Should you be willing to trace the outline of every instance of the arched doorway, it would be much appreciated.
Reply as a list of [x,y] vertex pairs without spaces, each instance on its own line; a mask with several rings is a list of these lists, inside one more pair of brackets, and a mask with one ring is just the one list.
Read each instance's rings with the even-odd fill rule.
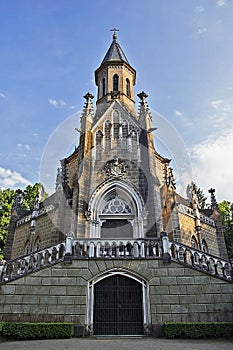
[[143,335],[143,297],[142,284],[134,279],[120,274],[115,274],[103,279],[96,283],[94,287],[93,327],[93,331],[95,335]]

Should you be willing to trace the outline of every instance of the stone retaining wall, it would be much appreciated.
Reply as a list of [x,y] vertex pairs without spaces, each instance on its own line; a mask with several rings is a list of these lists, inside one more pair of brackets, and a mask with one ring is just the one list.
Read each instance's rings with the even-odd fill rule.
[[1,320],[20,321],[71,321],[85,325],[86,317],[87,285],[90,280],[99,275],[113,269],[117,269],[138,275],[149,283],[151,323],[155,325],[170,321],[178,322],[233,321],[233,283],[212,276],[192,269],[178,263],[165,264],[159,259],[119,259],[113,260],[101,259],[73,260],[72,265],[66,266],[62,263],[57,264],[0,286],[0,314]]

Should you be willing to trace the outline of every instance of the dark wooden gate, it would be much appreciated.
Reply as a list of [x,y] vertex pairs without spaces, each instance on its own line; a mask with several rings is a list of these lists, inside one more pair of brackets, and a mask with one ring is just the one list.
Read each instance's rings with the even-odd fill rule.
[[96,284],[94,290],[94,305],[93,326],[95,335],[143,335],[142,297],[142,287],[140,283],[131,278],[116,274],[110,277],[105,278]]

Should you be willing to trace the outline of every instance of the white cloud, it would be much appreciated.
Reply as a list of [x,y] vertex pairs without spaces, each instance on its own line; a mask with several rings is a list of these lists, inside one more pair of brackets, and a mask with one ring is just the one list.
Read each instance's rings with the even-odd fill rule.
[[49,104],[50,104],[57,109],[61,109],[65,107],[66,109],[70,110],[74,111],[73,110],[78,108],[78,105],[71,105],[67,102],[62,99],[56,100],[51,98],[49,99],[48,100]]
[[0,92],[0,97],[5,98],[6,98],[6,95],[4,93]]
[[191,126],[192,124],[193,123],[189,120],[190,119],[186,117],[182,112],[178,110],[174,110],[175,115],[180,118],[181,121],[187,126]]
[[177,110],[174,111],[176,116],[183,116],[183,113]]
[[225,102],[221,99],[217,100],[213,100],[211,103],[212,106],[216,109],[217,109]]
[[66,102],[62,99],[56,100],[51,98],[47,100],[49,101],[48,102],[53,106],[58,109],[62,108],[66,106],[67,106],[67,102]]
[[200,26],[199,28],[198,26],[197,32],[198,34],[202,34],[206,32],[207,32],[207,28],[205,27]]
[[23,177],[21,174],[15,171],[13,171],[9,169],[5,169],[1,167],[0,168],[0,187],[3,188],[12,188],[19,187],[23,185],[31,185],[31,182]]
[[25,151],[23,150],[30,151],[30,145],[28,144],[24,144],[18,143],[17,146],[20,151]]
[[208,189],[213,186],[216,190],[216,195],[218,200],[221,201],[225,199],[233,202],[233,164],[232,160],[233,142],[233,127],[232,129],[218,137],[213,137],[199,144],[195,145],[191,151],[193,176],[194,181],[202,188],[204,188],[206,194],[208,194]]
[[211,122],[212,126],[216,129],[225,130],[230,130],[228,129],[232,127],[232,107],[230,103],[226,102],[222,99],[218,99],[211,101],[212,112],[209,113],[208,118]]
[[217,0],[217,5],[221,7],[226,5],[227,4],[227,0]]
[[197,13],[201,13],[205,11],[204,7],[200,5],[201,6],[196,6],[195,10],[196,10]]

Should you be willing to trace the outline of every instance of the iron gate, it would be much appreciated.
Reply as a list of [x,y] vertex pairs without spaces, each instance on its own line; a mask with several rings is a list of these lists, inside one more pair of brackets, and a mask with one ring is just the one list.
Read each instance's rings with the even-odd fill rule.
[[142,297],[142,288],[141,284],[133,279],[117,274],[102,280],[95,285],[94,292],[94,304],[93,327],[95,335],[143,335]]

